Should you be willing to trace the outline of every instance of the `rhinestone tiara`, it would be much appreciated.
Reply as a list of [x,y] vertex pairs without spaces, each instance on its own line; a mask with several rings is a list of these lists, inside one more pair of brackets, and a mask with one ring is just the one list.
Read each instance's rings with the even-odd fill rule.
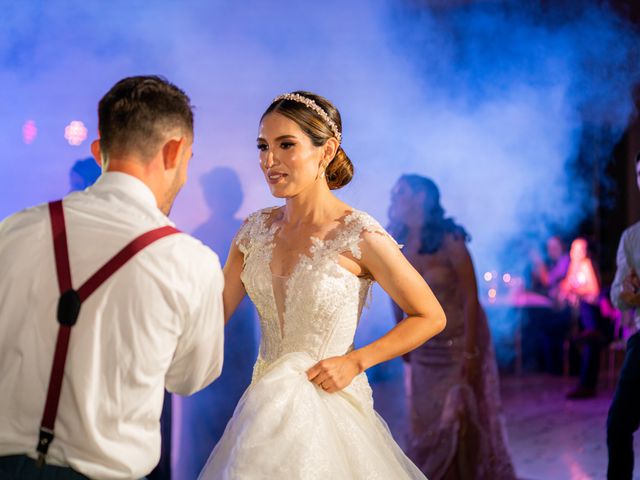
[[296,93],[288,93],[277,96],[273,101],[274,102],[282,100],[289,100],[298,102],[303,104],[315,112],[327,123],[338,142],[341,142],[341,134],[335,122],[330,117],[326,111],[319,106],[316,102],[309,98]]

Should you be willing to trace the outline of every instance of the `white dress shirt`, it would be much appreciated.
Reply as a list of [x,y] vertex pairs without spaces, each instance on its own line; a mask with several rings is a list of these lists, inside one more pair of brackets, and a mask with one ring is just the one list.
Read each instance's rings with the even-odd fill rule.
[[[221,374],[224,324],[222,300],[223,279],[217,255],[199,241],[185,234],[175,234],[156,241],[131,259],[84,302],[77,322],[72,330],[55,430],[56,437],[47,456],[48,464],[67,465],[92,478],[119,479],[143,477],[157,464],[160,453],[160,420],[165,385],[168,390],[186,396],[206,386]],[[40,205],[6,218],[0,225],[0,455],[27,454],[34,458],[58,329],[56,312],[59,295],[50,222],[47,205]],[[173,224],[157,207],[153,193],[144,183],[131,175],[105,172],[92,188],[66,196],[64,206],[73,288],[78,288],[88,277],[135,237],[154,228]]]
[[[611,289],[611,300],[615,307],[621,310],[628,310],[632,307],[622,300],[620,296],[623,289],[623,285],[624,279],[634,271],[640,276],[640,221],[626,229],[623,233],[620,240],[617,253],[617,267],[615,277]],[[640,309],[635,309],[635,324],[640,331]]]

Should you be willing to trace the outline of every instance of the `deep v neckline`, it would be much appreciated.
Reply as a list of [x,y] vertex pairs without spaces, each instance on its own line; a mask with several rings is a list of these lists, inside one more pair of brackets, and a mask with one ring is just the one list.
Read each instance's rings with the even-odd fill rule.
[[[311,262],[314,260],[316,254],[321,248],[325,248],[339,238],[340,232],[339,230],[346,227],[348,223],[348,218],[355,213],[355,210],[349,210],[335,220],[338,225],[329,231],[327,236],[323,239],[315,235],[309,235],[310,246],[304,251],[297,252],[297,258],[286,275],[273,273],[273,254],[277,245],[277,236],[282,227],[272,222],[269,228],[270,237],[268,270],[272,277],[290,279],[294,277],[301,264],[306,261]],[[325,238],[330,235],[332,238]]]
[[349,217],[355,213],[355,210],[350,210],[341,216],[335,221],[339,224],[328,232],[330,236],[335,230],[335,234],[328,239],[322,239],[314,235],[308,236],[311,244],[306,251],[302,251],[297,254],[298,257],[287,275],[274,274],[272,266],[273,255],[277,242],[277,236],[282,227],[276,224],[274,219],[269,227],[270,241],[268,245],[269,251],[268,255],[267,270],[270,275],[271,293],[275,305],[278,318],[278,331],[280,335],[280,340],[284,339],[286,326],[285,319],[286,318],[290,287],[293,281],[304,264],[311,266],[315,259],[317,254],[320,249],[327,249],[333,242],[339,238],[340,233],[339,229],[347,227]]

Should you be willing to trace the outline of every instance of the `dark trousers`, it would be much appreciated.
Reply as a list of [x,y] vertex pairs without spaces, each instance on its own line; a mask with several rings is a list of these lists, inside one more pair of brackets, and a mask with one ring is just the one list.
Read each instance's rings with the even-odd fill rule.
[[50,465],[46,465],[39,469],[35,461],[25,455],[13,455],[9,456],[0,457],[0,480],[88,480],[88,477],[81,474],[68,467],[63,467]]
[[[9,456],[0,456],[0,480],[90,480],[89,478],[81,474],[69,467],[63,467],[51,465],[45,465],[41,468],[38,467],[36,461],[25,455],[13,455]],[[146,477],[140,480],[147,480]]]
[[616,390],[608,415],[607,426],[607,442],[609,459],[607,475],[608,480],[631,480],[634,466],[633,435],[640,425],[640,331],[628,340],[625,358]]
[[538,355],[541,361],[542,371],[558,375],[562,375],[563,371],[563,347],[571,326],[571,309],[567,307],[560,310],[550,309],[540,309],[542,314],[540,320],[536,326],[538,331],[537,335],[539,339]]
[[580,322],[583,329],[584,336],[579,342],[582,347],[580,374],[580,386],[590,389],[596,389],[600,367],[600,353],[602,349],[606,344],[606,322],[601,316],[598,307],[585,302],[580,302]]

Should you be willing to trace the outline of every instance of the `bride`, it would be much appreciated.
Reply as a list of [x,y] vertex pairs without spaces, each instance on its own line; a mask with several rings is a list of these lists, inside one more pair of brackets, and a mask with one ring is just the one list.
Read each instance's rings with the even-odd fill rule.
[[[299,91],[277,97],[262,116],[257,142],[261,168],[273,196],[285,199],[285,206],[264,209],[250,215],[238,232],[224,268],[225,280],[224,298],[225,318],[229,318],[247,293],[260,313],[262,339],[251,385],[243,395],[223,435],[200,475],[202,479],[413,479],[425,477],[400,450],[380,416],[374,411],[372,395],[364,370],[414,349],[444,329],[445,313],[420,274],[405,259],[396,243],[374,218],[343,203],[330,192],[347,184],[353,176],[353,165],[341,147],[342,131],[340,114],[328,100],[309,92]],[[353,349],[354,334],[369,290],[375,279],[408,316],[381,338],[361,348]]]

